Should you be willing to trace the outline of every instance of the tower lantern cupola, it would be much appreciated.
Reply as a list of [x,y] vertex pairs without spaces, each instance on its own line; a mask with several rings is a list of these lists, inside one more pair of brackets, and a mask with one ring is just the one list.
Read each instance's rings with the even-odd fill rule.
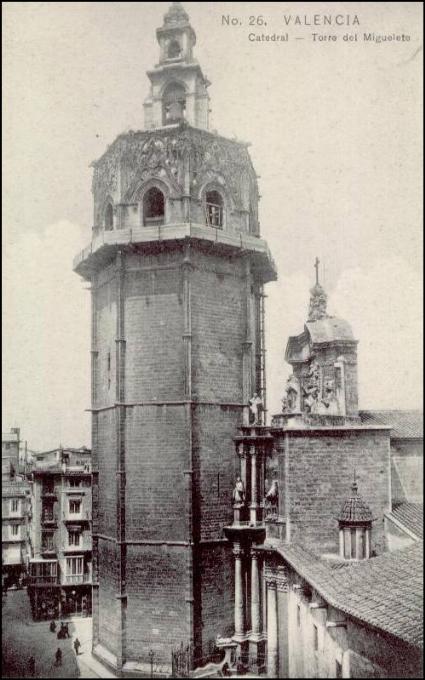
[[338,516],[339,532],[340,558],[351,560],[369,559],[371,550],[371,539],[372,513],[369,507],[363,499],[358,495],[358,486],[355,478],[351,488],[350,497],[345,501]]
[[193,55],[193,48],[196,43],[196,35],[190,24],[188,15],[180,2],[174,2],[164,16],[163,24],[156,33],[160,49],[159,63],[147,74],[151,82],[151,92],[144,104],[146,129],[155,128],[178,124],[185,121],[192,126],[208,130],[209,99],[207,89],[210,83],[204,76],[200,67]]
[[284,358],[293,367],[293,374],[289,377],[282,402],[284,417],[300,416],[308,423],[324,417],[339,418],[342,424],[342,419],[358,419],[357,345],[350,324],[343,319],[330,315],[327,310],[327,295],[319,280],[319,258],[315,260],[315,283],[310,290],[310,299],[308,317],[301,334],[289,337]]

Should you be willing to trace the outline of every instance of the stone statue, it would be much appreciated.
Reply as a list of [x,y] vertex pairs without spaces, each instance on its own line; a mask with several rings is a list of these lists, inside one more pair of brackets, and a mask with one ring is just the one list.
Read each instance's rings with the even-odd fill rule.
[[249,401],[249,405],[250,413],[254,418],[253,424],[259,424],[260,415],[261,409],[262,411],[263,401],[256,392],[253,397]]
[[308,413],[316,413],[317,411],[320,389],[320,368],[315,359],[310,363],[309,371],[303,384],[304,400],[304,405]]
[[[274,478],[271,483],[271,485],[265,496],[265,517],[271,520],[277,519],[278,513],[279,496],[278,481]],[[277,473],[275,471],[274,475]]]
[[245,502],[245,490],[244,485],[239,475],[236,480],[232,495],[233,497],[233,503],[236,505],[243,505]]
[[279,494],[278,485],[278,481],[275,479],[273,479],[270,488],[266,494],[265,499],[270,502],[269,503],[273,505],[277,505],[278,503]]
[[320,403],[321,407],[320,412],[329,415],[339,415],[339,406],[335,386],[335,381],[331,379],[326,379],[324,383],[323,390],[323,395]]
[[298,379],[292,374],[288,379],[285,389],[286,393],[282,400],[282,413],[292,413],[300,411],[300,388]]

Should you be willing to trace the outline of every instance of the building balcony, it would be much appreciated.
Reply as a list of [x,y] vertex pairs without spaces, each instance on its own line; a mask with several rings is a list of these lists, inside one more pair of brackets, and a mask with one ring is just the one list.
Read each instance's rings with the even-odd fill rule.
[[64,513],[63,518],[64,523],[69,524],[74,524],[79,525],[84,523],[88,523],[92,520],[91,513],[87,511],[76,514]]
[[22,534],[17,535],[13,535],[9,534],[8,538],[2,539],[2,543],[20,543],[26,541],[25,536],[21,535]]
[[42,555],[51,556],[56,554],[57,552],[57,547],[55,543],[45,543],[47,544],[42,544],[40,551]]
[[34,586],[41,586],[39,585],[48,586],[59,585],[59,580],[57,575],[52,576],[38,575],[35,576],[30,574],[29,579],[29,585]]
[[62,550],[63,553],[72,554],[77,554],[91,552],[92,550],[92,546],[91,542],[86,544],[78,545],[71,545],[63,547]]
[[62,585],[70,585],[87,584],[91,584],[91,574],[87,573],[82,574],[77,574],[71,575],[63,574],[61,581]]
[[49,489],[47,490],[43,489],[41,493],[41,498],[46,499],[57,499],[57,494],[53,489]]
[[208,226],[199,223],[185,222],[185,223],[159,224],[144,226],[130,226],[116,230],[107,231],[94,229],[92,242],[74,258],[73,269],[82,276],[89,279],[93,270],[112,261],[116,251],[126,245],[135,244],[149,244],[157,241],[174,243],[188,238],[214,245],[229,252],[250,251],[255,259],[257,268],[261,270],[264,282],[276,280],[276,268],[267,245],[265,241],[252,234],[228,231],[221,228]]
[[43,525],[49,526],[53,526],[57,525],[58,519],[57,515],[55,513],[45,512],[43,513],[42,514],[41,521]]

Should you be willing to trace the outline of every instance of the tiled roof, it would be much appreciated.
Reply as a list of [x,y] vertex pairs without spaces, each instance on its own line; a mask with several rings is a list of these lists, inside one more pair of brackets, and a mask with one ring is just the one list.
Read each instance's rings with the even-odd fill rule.
[[365,424],[377,425],[376,424],[392,426],[391,437],[395,439],[408,439],[423,438],[423,413],[419,410],[363,410],[358,412],[362,421]]
[[386,632],[416,647],[423,647],[423,543],[419,542],[409,547],[366,560],[349,564],[346,568],[334,569],[307,550],[296,544],[289,545],[282,543],[274,547],[282,556],[329,604],[345,613],[349,616]]
[[418,503],[404,502],[393,504],[393,507],[391,515],[419,538],[423,539],[423,505]]
[[338,519],[340,522],[347,523],[372,522],[372,513],[369,507],[365,502],[358,494],[357,490],[358,488],[356,483],[354,482],[352,486],[352,494],[344,503],[339,514]]

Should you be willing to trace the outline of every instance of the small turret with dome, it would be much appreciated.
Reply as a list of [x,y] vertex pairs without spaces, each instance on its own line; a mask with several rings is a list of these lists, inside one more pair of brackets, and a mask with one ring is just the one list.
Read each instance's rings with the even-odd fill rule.
[[367,504],[358,493],[358,487],[355,474],[351,490],[351,494],[344,503],[338,516],[339,534],[340,557],[349,560],[355,560],[368,559],[371,554],[371,530],[373,519],[371,510]]

